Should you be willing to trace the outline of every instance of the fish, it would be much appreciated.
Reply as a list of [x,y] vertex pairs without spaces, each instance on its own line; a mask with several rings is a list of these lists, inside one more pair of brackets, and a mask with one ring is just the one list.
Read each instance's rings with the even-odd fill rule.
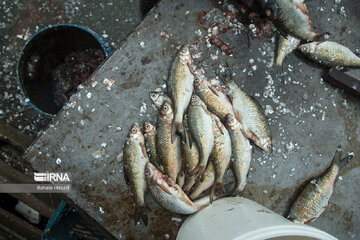
[[196,179],[197,178],[202,175],[205,171],[208,161],[210,155],[214,145],[214,134],[212,130],[212,117],[205,104],[198,96],[194,94],[191,98],[191,102],[188,111],[188,122],[191,135],[198,149],[199,153],[199,162],[191,174],[196,175]]
[[278,36],[277,48],[275,54],[274,64],[277,66],[281,66],[286,56],[295,50],[299,45],[301,41],[298,39],[289,35],[288,35],[285,37],[280,34]]
[[202,69],[198,69],[194,71],[195,78],[194,83],[195,90],[195,94],[200,97],[202,101],[206,104],[208,110],[216,115],[220,120],[224,122],[226,114],[234,114],[233,106],[227,96],[221,91],[217,90],[217,87],[215,87],[205,78],[204,73]]
[[228,94],[232,103],[234,108],[235,116],[240,123],[243,127],[243,132],[246,137],[250,139],[259,147],[267,153],[271,153],[272,149],[272,139],[269,125],[266,117],[263,110],[257,101],[253,98],[247,95],[246,92],[239,88],[235,81],[228,77],[224,79],[225,84],[229,89]]
[[191,191],[188,195],[191,200],[197,199],[199,195],[205,191],[209,189],[213,186],[215,179],[215,170],[212,162],[210,161],[202,177],[202,181],[197,181],[194,185]]
[[163,168],[157,156],[156,145],[156,127],[149,122],[150,121],[145,121],[144,124],[144,129],[145,145],[148,153],[149,159],[150,162],[156,166],[159,170],[163,172]]
[[[196,176],[195,175],[191,175],[191,173],[199,163],[199,153],[196,145],[194,145],[190,146],[190,141],[185,142],[187,143],[181,143],[181,149],[182,157],[184,162],[185,176],[185,182],[183,188],[182,186],[183,191],[187,193],[191,188],[194,184],[196,180]],[[190,131],[188,127],[188,117],[186,113],[184,116],[183,124],[184,124],[185,131],[189,132]],[[189,136],[190,132],[188,135]]]
[[225,192],[223,182],[223,177],[225,173],[229,166],[231,157],[232,150],[231,141],[229,134],[227,130],[218,117],[212,114],[212,120],[213,124],[212,127],[214,134],[214,146],[210,156],[210,160],[214,166],[215,174],[215,178],[213,186],[211,190],[210,202],[212,202],[216,195],[216,189],[220,186],[224,194]]
[[150,98],[159,111],[161,107],[165,101],[169,102],[172,106],[172,102],[170,98],[166,93],[159,91],[158,91],[154,90],[156,91],[151,91],[149,94]]
[[308,224],[312,222],[318,218],[326,209],[328,205],[329,201],[334,189],[335,184],[339,171],[346,163],[350,161],[353,156],[351,154],[341,159],[342,153],[341,145],[339,146],[336,151],[333,159],[331,164],[325,172],[320,176],[310,181],[299,195],[292,206],[287,217],[291,221],[304,224]]
[[169,78],[167,83],[168,91],[170,97],[172,101],[174,108],[174,117],[172,125],[172,143],[175,139],[175,135],[177,131],[181,137],[181,140],[185,142],[186,138],[184,128],[182,123],[184,113],[188,106],[193,92],[193,88],[194,78],[192,71],[193,62],[187,45],[184,45],[176,56],[171,68]]
[[329,67],[344,67],[353,68],[360,67],[360,58],[351,51],[350,49],[339,43],[331,41],[316,41],[318,42],[313,42],[300,45],[297,49],[308,58],[317,63],[324,66]]
[[199,211],[204,208],[210,204],[210,200],[209,196],[204,197],[196,201],[191,201],[188,197],[183,191],[180,186],[175,183],[172,179],[158,171],[155,166],[148,162],[146,165],[145,173],[149,189],[156,201],[163,207],[171,212],[179,214],[192,214]]
[[296,38],[306,41],[313,41],[328,33],[317,33],[313,31],[314,26],[307,12],[306,6],[302,0],[275,0],[278,8],[278,13],[277,17],[273,22],[276,27],[282,34],[286,35],[290,35]]
[[243,135],[242,130],[241,132],[242,127],[239,121],[232,115],[228,114],[226,117],[226,126],[228,130],[231,139],[232,147],[232,154],[231,167],[234,177],[236,181],[233,193],[235,195],[241,192],[244,188],[247,182],[247,176],[250,166],[251,159],[252,155],[252,148],[248,139]]
[[167,102],[165,101],[162,106],[157,119],[156,149],[158,157],[164,169],[164,173],[171,178],[176,182],[177,178],[180,173],[182,169],[182,163],[180,146],[180,142],[178,137],[178,135],[172,143],[171,138],[172,130],[171,128],[174,115],[172,106]]
[[132,194],[133,192],[135,203],[135,212],[134,217],[135,225],[139,222],[140,218],[146,226],[148,221],[146,212],[145,211],[145,206],[144,195],[147,190],[147,185],[145,175],[145,166],[149,159],[145,148],[144,137],[137,123],[133,124],[129,133],[126,139],[123,149],[123,159],[124,163],[123,167],[124,171],[124,177],[126,182],[130,187]]

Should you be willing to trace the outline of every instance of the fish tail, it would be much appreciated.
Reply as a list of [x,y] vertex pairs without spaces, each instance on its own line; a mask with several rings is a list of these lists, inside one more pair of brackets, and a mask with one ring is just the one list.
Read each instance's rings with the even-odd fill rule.
[[196,182],[196,178],[195,176],[191,176],[187,175],[185,179],[185,182],[183,187],[183,191],[186,193],[188,193],[192,187],[195,183]]
[[141,219],[146,226],[147,226],[148,220],[147,215],[145,209],[145,207],[138,205],[136,205],[135,207],[134,222],[136,227],[137,223],[140,221],[140,217]]
[[338,161],[340,162],[338,164],[340,168],[342,168],[349,163],[354,156],[353,152],[352,154],[351,152],[350,154]]
[[197,165],[199,166],[196,166],[192,172],[191,171],[190,175],[193,176],[195,175],[195,179],[201,178],[203,175],[206,169],[206,167],[201,165]]
[[176,133],[178,133],[180,136],[181,140],[183,144],[186,144],[186,132],[182,123],[183,122],[178,122],[174,120],[172,123],[171,141],[172,143],[174,142],[176,137]]

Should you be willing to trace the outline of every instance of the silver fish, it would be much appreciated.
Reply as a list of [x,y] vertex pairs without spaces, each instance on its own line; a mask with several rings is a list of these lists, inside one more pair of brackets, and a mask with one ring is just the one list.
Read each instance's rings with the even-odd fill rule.
[[191,173],[197,177],[201,176],[204,172],[206,168],[208,161],[210,155],[214,145],[214,135],[212,129],[212,120],[211,113],[207,109],[204,102],[197,96],[193,95],[191,98],[191,103],[188,112],[188,122],[190,131],[193,138],[198,149],[199,153],[199,163],[197,167]]
[[213,164],[215,171],[215,179],[214,184],[211,190],[210,201],[212,202],[216,195],[216,189],[220,186],[224,194],[225,193],[223,183],[223,177],[225,173],[229,166],[232,151],[231,140],[229,134],[227,130],[221,122],[219,118],[212,113],[213,127],[212,127],[214,134],[214,146],[210,156],[210,159]]
[[279,12],[277,18],[273,22],[279,30],[287,35],[290,35],[299,39],[308,41],[312,41],[326,34],[324,33],[316,33],[312,31],[314,27],[308,15],[306,6],[303,2],[303,0],[275,0],[278,7]]
[[279,34],[279,38],[277,44],[277,48],[276,50],[274,64],[277,66],[281,66],[286,56],[295,50],[299,45],[301,41],[298,39],[289,35],[286,38]]
[[231,161],[231,168],[233,172],[236,182],[233,194],[237,194],[241,192],[244,188],[247,182],[247,176],[250,166],[251,159],[252,155],[252,148],[250,144],[248,139],[243,135],[242,131],[242,127],[239,121],[235,117],[230,114],[226,115],[226,125],[231,139],[232,145],[232,155],[233,159]]
[[164,173],[170,177],[176,182],[177,178],[181,171],[182,163],[181,158],[180,141],[177,135],[172,143],[171,138],[172,130],[171,128],[174,115],[172,106],[167,102],[165,101],[162,106],[158,116],[157,125],[156,144],[157,148],[156,149],[158,157],[164,169]]
[[[194,184],[196,180],[196,176],[195,175],[191,175],[191,173],[199,163],[199,153],[196,145],[194,145],[190,146],[190,141],[185,142],[187,143],[181,143],[181,151],[184,164],[185,173],[185,182],[183,188],[184,192],[188,192]],[[188,127],[188,117],[185,113],[183,122],[185,130],[186,131],[190,134],[190,131]]]
[[272,140],[271,136],[270,129],[267,119],[260,105],[254,99],[250,97],[241,89],[237,85],[234,80],[228,78],[224,80],[226,84],[229,89],[229,95],[232,102],[234,108],[235,116],[240,122],[243,127],[243,131],[245,136],[253,141],[259,147],[265,151],[265,152],[270,153],[272,149]]
[[217,90],[217,88],[212,85],[205,77],[204,73],[202,69],[198,69],[194,72],[195,78],[194,83],[196,96],[198,95],[206,105],[208,110],[220,118],[221,121],[225,121],[225,116],[229,113],[234,115],[233,107],[230,101],[226,95],[221,91]]
[[145,149],[144,142],[144,137],[138,125],[134,124],[131,129],[129,133],[125,142],[123,150],[124,172],[124,177],[126,182],[130,187],[135,199],[135,210],[134,219],[136,225],[140,218],[141,218],[145,225],[147,225],[147,216],[145,210],[144,194],[145,194],[147,187],[144,171],[145,171],[145,165],[149,160]]
[[188,48],[185,44],[179,52],[174,61],[171,68],[169,77],[167,85],[169,95],[172,101],[174,108],[174,118],[172,128],[172,141],[174,141],[176,131],[180,134],[182,141],[186,141],[186,138],[182,122],[184,113],[188,106],[190,102],[191,96],[193,92],[193,87],[194,77],[192,73],[192,59]]
[[335,66],[344,67],[360,67],[360,58],[356,55],[348,48],[336,42],[328,41],[319,41],[300,45],[298,49],[307,57],[317,63],[329,67],[337,67]]
[[328,205],[329,200],[333,192],[335,184],[340,168],[344,166],[348,161],[350,161],[353,156],[354,155],[350,155],[342,159],[341,160],[342,151],[340,145],[336,151],[336,152],[332,163],[328,169],[319,177],[310,181],[310,182],[300,194],[292,206],[290,210],[289,214],[287,218],[294,222],[305,224],[311,223],[315,220],[324,212]]
[[156,166],[160,171],[163,171],[163,167],[162,167],[161,163],[158,158],[156,148],[156,127],[149,122],[150,121],[145,121],[144,124],[144,130],[145,144],[149,157],[150,162]]
[[205,197],[193,202],[187,196],[177,184],[170,178],[159,171],[149,162],[146,166],[145,174],[147,179],[148,186],[152,195],[158,203],[166,209],[174,213],[183,214],[191,214],[196,212],[202,209],[210,204],[210,197]]

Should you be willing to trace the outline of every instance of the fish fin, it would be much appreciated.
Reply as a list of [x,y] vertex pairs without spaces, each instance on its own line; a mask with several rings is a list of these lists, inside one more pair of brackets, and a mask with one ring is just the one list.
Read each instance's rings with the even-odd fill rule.
[[203,175],[206,169],[206,167],[198,165],[199,166],[196,166],[190,174],[191,176],[195,176],[193,175],[197,176],[195,178],[197,179]]
[[219,95],[216,89],[217,88],[215,88],[212,86],[208,86],[208,87],[215,95],[219,97]]
[[303,224],[309,224],[313,222],[315,219],[316,221],[316,217],[315,217],[313,218],[312,218],[304,222]]
[[[211,189],[210,200],[211,205],[212,203],[212,202],[219,198],[217,194],[216,196],[216,190],[220,187],[222,190],[225,197],[225,190],[224,185],[220,182],[215,182],[212,187]],[[227,193],[226,195],[228,195]]]
[[235,117],[240,123],[242,126],[243,124],[240,117],[239,113],[236,111],[234,111]]
[[127,174],[127,171],[123,171],[124,175],[123,173],[125,181],[128,186],[130,184],[130,180]]
[[118,162],[122,162],[123,160],[123,150],[121,153],[117,155],[116,160]]
[[334,156],[332,160],[332,164],[339,164],[340,161],[342,156],[342,150],[343,152],[341,145],[339,145],[336,150]]
[[303,3],[297,3],[296,6],[302,13],[307,14],[307,9],[305,4]]
[[340,160],[338,165],[339,165],[340,168],[342,168],[350,162],[354,155],[353,154],[349,154],[349,155],[345,157]]
[[140,143],[140,144],[142,151],[144,157],[147,158],[148,158],[148,157],[144,143]]
[[158,186],[165,192],[170,195],[171,195],[170,191],[169,191],[168,187],[163,184],[159,184],[156,186]]
[[148,220],[146,212],[144,207],[137,205],[135,207],[134,222],[136,227],[137,223],[140,221],[140,217],[141,219],[146,226],[147,226]]
[[189,71],[190,71],[192,75],[196,75],[195,74],[192,68],[191,63],[187,62],[187,67],[188,65]]
[[193,144],[193,143],[191,135],[192,134],[188,132],[187,134],[188,138],[188,142],[191,149]]

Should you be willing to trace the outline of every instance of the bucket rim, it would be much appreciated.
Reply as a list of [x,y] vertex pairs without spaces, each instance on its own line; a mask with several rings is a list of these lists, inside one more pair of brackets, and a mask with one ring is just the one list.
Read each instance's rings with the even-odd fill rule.
[[105,55],[105,59],[106,59],[112,54],[113,50],[112,46],[100,35],[94,31],[86,27],[78,25],[72,24],[66,23],[68,24],[53,24],[39,30],[30,37],[24,44],[19,58],[17,62],[16,69],[17,80],[18,84],[21,94],[25,97],[25,101],[30,107],[34,109],[38,112],[46,116],[51,117],[53,117],[57,114],[51,114],[44,111],[40,109],[32,103],[30,99],[25,93],[22,86],[20,79],[19,69],[20,63],[24,53],[24,50],[28,45],[31,41],[33,39],[44,31],[58,27],[70,27],[79,29],[84,31],[88,33],[94,37],[100,45]]

